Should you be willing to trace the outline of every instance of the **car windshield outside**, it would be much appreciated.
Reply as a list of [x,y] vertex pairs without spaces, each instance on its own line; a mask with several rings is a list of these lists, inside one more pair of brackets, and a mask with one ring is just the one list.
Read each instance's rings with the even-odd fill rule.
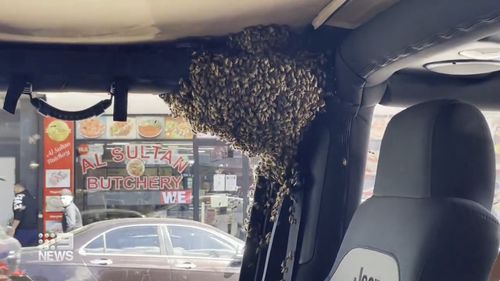
[[[13,202],[27,209],[34,208],[38,211],[35,237],[34,241],[21,241],[26,249],[22,258],[24,269],[33,280],[65,280],[84,273],[98,280],[110,280],[108,276],[123,277],[112,273],[111,267],[134,268],[136,276],[125,280],[158,280],[152,276],[171,276],[172,280],[199,280],[202,276],[214,280],[237,280],[246,236],[245,221],[253,180],[253,169],[259,160],[248,157],[218,138],[210,135],[194,134],[188,122],[171,114],[168,106],[155,95],[130,95],[130,100],[140,99],[141,103],[129,102],[129,114],[126,122],[114,122],[109,112],[99,117],[78,121],[64,121],[38,114],[27,100],[20,100],[16,116],[0,111],[0,164],[3,168],[0,174],[0,224],[8,230],[12,229],[13,213]],[[50,103],[69,110],[86,106],[75,102],[75,98],[88,101],[99,100],[102,96],[75,93],[71,95],[45,94],[44,98]],[[68,210],[77,211],[82,218],[74,229],[68,227],[74,222],[66,221]],[[14,191],[16,184],[24,186],[23,193],[35,199],[29,202],[18,198]],[[49,270],[55,263],[59,264],[58,271]],[[157,268],[156,272],[145,270],[150,267]]]
[[[238,280],[246,234],[244,224],[253,182],[252,170],[259,160],[255,158],[249,158],[214,136],[193,133],[187,121],[171,115],[168,106],[158,103],[154,95],[131,96],[131,99],[140,98],[151,102],[130,103],[128,122],[114,122],[108,113],[96,118],[79,121],[64,121],[39,115],[25,100],[21,100],[17,114],[13,116],[0,111],[0,164],[3,168],[0,175],[0,223],[8,230],[13,219],[12,204],[18,199],[14,195],[14,185],[20,182],[34,199],[33,203],[39,214],[35,244],[25,246],[43,245],[32,251],[26,250],[22,260],[24,268],[34,280],[67,280],[75,276],[90,280],[172,280]],[[389,120],[402,109],[377,106],[372,121],[362,201],[372,197],[381,140]],[[68,190],[72,202],[82,217],[82,225],[64,235],[65,212],[69,208],[61,195],[63,190]],[[494,138],[496,155],[500,160],[500,113],[484,112]],[[64,108],[78,108],[73,102],[84,95],[75,93],[72,97],[66,95],[46,94],[46,100]],[[500,212],[500,184],[497,184],[494,206],[495,216]],[[156,101],[156,108],[145,107],[152,102]],[[49,269],[58,264],[57,271]]]

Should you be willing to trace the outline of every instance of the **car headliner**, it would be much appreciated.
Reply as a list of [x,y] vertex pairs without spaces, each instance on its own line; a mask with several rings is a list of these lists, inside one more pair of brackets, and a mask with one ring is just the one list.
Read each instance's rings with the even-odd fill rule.
[[207,36],[218,36],[239,31],[248,26],[272,24],[282,24],[294,27],[305,27],[313,22],[316,27],[324,24],[346,28],[355,28],[397,2],[398,0],[281,0],[240,0],[236,1],[220,0],[140,0],[75,0],[71,1],[59,0],[47,0],[43,1],[31,0],[20,1],[12,0],[0,0],[0,41],[41,43],[99,44],[139,43],[169,41],[188,37]]
[[309,24],[322,8],[328,4],[329,0],[240,0],[236,1],[218,0],[140,0],[75,0],[71,1],[57,0],[38,1],[34,0],[21,1],[11,0],[1,0],[0,19],[0,40],[6,41],[55,43],[122,43],[168,41],[185,37],[221,35],[238,31],[245,27],[260,24],[285,24],[297,27]]

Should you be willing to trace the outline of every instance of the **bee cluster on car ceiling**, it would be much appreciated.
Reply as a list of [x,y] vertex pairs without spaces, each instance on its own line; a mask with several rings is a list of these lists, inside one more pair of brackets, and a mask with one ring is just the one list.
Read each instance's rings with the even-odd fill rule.
[[[290,194],[290,190],[304,183],[296,159],[299,145],[306,129],[319,112],[325,109],[325,98],[332,93],[327,90],[327,78],[333,70],[327,55],[306,51],[296,45],[298,35],[286,26],[271,25],[251,27],[228,37],[228,51],[214,53],[206,51],[193,54],[188,78],[179,80],[179,89],[160,95],[170,106],[173,114],[187,119],[195,132],[209,133],[218,136],[231,144],[233,148],[241,150],[249,156],[259,156],[260,162],[255,172],[256,178],[255,192],[262,188],[273,188],[265,197],[256,198],[248,212],[265,212],[271,208],[271,220],[275,220],[284,197]],[[261,249],[267,246],[270,235],[262,235],[261,229],[251,219],[247,227],[249,239],[257,239]],[[294,223],[293,212],[289,219],[290,223]]]

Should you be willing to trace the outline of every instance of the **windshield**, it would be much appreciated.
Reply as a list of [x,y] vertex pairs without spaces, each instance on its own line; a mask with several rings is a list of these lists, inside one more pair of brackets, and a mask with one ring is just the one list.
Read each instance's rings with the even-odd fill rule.
[[[31,261],[25,269],[37,272],[52,261],[76,263],[93,277],[99,274],[89,263],[101,259],[108,260],[127,272],[130,265],[123,263],[120,257],[137,256],[134,268],[149,268],[153,264],[161,264],[157,257],[166,256],[187,263],[186,267],[206,268],[215,280],[227,280],[221,272],[232,272],[231,280],[237,280],[246,236],[245,223],[254,177],[253,172],[259,158],[250,158],[215,136],[192,133],[189,123],[168,113],[168,108],[159,107],[153,111],[141,103],[133,104],[127,122],[114,122],[110,115],[74,122],[39,116],[30,106],[22,107],[14,117],[0,111],[0,139],[10,139],[10,143],[1,145],[0,150],[11,155],[1,156],[0,161],[3,167],[0,193],[0,219],[7,232],[13,220],[12,203],[21,205],[25,208],[36,208],[40,215],[33,244],[25,244],[26,247],[43,244],[41,254],[25,257],[25,262]],[[369,143],[362,201],[372,197],[381,140],[389,119],[403,109],[378,106],[374,113]],[[498,161],[500,157],[500,112],[483,112],[490,126]],[[79,94],[72,95],[47,95],[48,100],[64,106],[72,103]],[[33,201],[19,201],[13,190],[22,177],[26,196],[33,196]],[[500,184],[497,183],[493,214],[500,215]],[[25,118],[36,118],[31,130],[21,130],[21,124]],[[68,212],[80,214],[81,220],[68,222],[65,217]],[[64,203],[63,190],[68,190],[69,201]],[[68,224],[77,226],[67,230]],[[214,265],[225,270],[214,270]],[[158,97],[146,95],[145,99]],[[29,169],[16,169],[21,166]],[[22,243],[28,243],[20,237]]]
[[[159,256],[169,256],[176,263],[185,263],[206,271],[212,280],[237,280],[246,235],[245,220],[254,177],[252,171],[258,161],[232,148],[224,141],[211,135],[194,134],[190,125],[186,120],[172,116],[167,106],[155,95],[130,95],[130,100],[141,99],[141,103],[130,103],[128,122],[114,122],[109,112],[97,118],[75,121],[65,121],[40,115],[23,99],[15,116],[0,111],[0,150],[6,155],[0,155],[0,164],[3,168],[0,177],[0,221],[2,226],[12,230],[12,224],[16,219],[12,206],[18,204],[24,216],[14,235],[26,247],[41,245],[39,253],[31,255],[26,252],[22,259],[27,272],[38,272],[53,262],[59,262],[61,270],[71,270],[68,264],[72,263],[92,276],[99,276],[99,270],[88,266],[94,259],[108,259],[125,272],[129,271],[130,264],[125,262],[128,255],[139,255],[134,271],[155,264],[167,272],[169,266],[160,260]],[[74,98],[88,99],[88,93],[69,95],[48,94],[44,97],[48,102],[63,108],[79,107]],[[191,280],[198,280],[196,276],[188,276],[185,271],[177,273]],[[15,191],[17,184],[22,185],[22,199]],[[46,280],[54,280],[55,276],[46,270]],[[89,95],[96,100],[102,99],[99,95]],[[30,239],[24,239],[23,235],[35,235]],[[27,122],[31,127],[24,128],[23,122]]]

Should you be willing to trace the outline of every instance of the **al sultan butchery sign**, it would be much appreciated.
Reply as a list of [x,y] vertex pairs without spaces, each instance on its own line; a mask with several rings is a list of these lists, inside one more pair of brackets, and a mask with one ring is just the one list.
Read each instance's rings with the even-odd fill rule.
[[[159,145],[126,145],[128,146],[115,147],[111,149],[111,161],[115,163],[121,163],[126,164],[126,171],[129,176],[86,176],[85,181],[88,192],[97,191],[175,191],[182,190],[183,172],[189,167],[189,162],[181,156],[175,156],[172,150],[163,147]],[[80,154],[82,155],[80,162],[83,175],[87,175],[89,171],[107,167],[109,163],[102,160],[102,156],[103,152],[91,152],[88,146],[84,145],[79,147]],[[164,176],[145,176],[145,163],[151,162],[158,163],[160,167],[165,165],[170,167],[176,171],[179,175]]]

